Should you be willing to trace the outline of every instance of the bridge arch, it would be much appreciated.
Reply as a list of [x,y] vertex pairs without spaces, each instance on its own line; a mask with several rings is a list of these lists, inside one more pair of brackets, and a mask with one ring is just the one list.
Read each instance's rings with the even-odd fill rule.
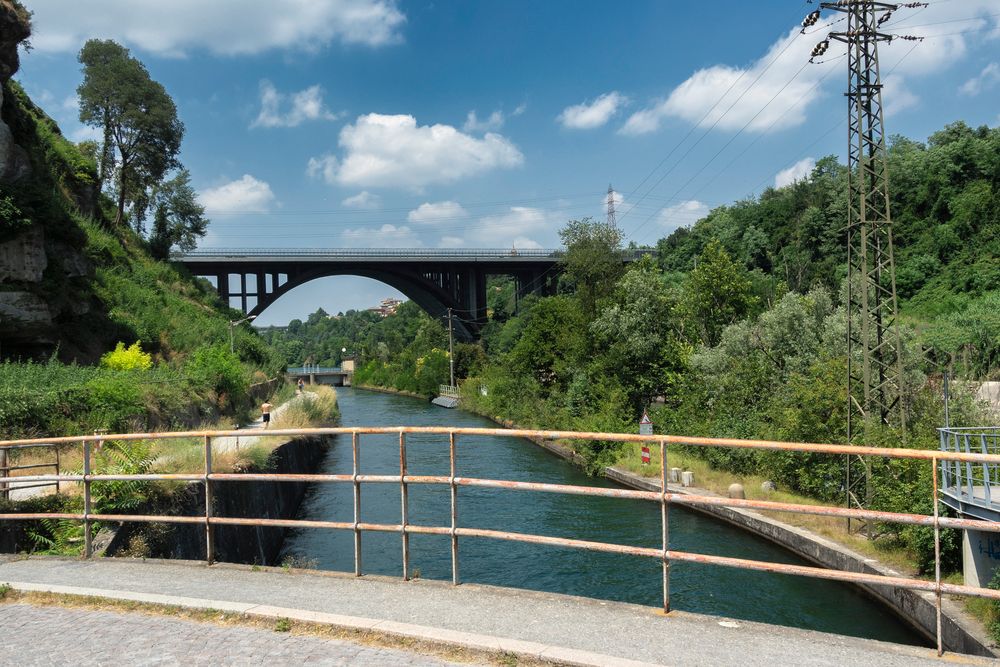
[[546,295],[555,293],[561,252],[552,250],[352,249],[245,249],[241,250],[199,250],[174,256],[174,260],[184,266],[193,274],[211,280],[226,304],[248,315],[258,315],[279,298],[295,288],[320,278],[348,275],[370,278],[395,288],[416,303],[433,317],[444,317],[450,307],[461,319],[455,319],[456,334],[460,339],[475,340],[486,321],[486,283],[488,275],[509,275],[515,279],[519,296],[531,293]]

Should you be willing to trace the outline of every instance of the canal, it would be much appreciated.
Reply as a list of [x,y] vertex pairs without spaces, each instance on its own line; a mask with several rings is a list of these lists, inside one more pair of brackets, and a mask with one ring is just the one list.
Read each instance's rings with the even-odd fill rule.
[[[924,644],[922,639],[888,610],[850,586],[821,580],[679,562],[671,567],[671,608],[910,644]],[[658,606],[662,604],[660,563],[653,559],[475,538],[460,538],[460,580]],[[658,548],[661,542],[660,505],[642,501],[460,487],[458,494],[458,525]],[[457,445],[458,476],[614,487],[605,480],[590,478],[576,468],[526,440],[510,437],[460,437]],[[344,426],[428,426],[493,427],[492,422],[459,410],[445,410],[420,399],[347,388],[337,388]],[[670,509],[670,549],[777,562],[807,564],[796,556],[761,538],[677,506]],[[285,542],[283,555],[322,569],[353,572],[353,534],[349,531],[305,529],[292,533]],[[300,519],[353,522],[353,492],[350,484],[313,484],[303,502]],[[447,536],[411,535],[411,570],[421,578],[451,580],[450,540]],[[446,436],[408,435],[406,442],[410,475],[447,475],[450,468]],[[451,525],[448,486],[409,485],[409,523],[442,526]],[[401,542],[399,534],[364,533],[362,539],[363,573],[401,576]],[[362,522],[400,523],[400,498],[398,485],[362,484]],[[365,474],[398,474],[398,436],[361,436],[361,472]],[[349,438],[341,437],[330,450],[321,473],[350,474],[353,465]]]

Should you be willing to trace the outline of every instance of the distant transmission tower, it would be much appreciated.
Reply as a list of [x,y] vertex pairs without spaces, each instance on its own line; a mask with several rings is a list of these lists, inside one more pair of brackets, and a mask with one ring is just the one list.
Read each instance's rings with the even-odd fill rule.
[[[844,32],[833,32],[813,50],[813,57],[824,55],[830,39],[846,43],[848,55],[848,153],[849,199],[847,228],[848,278],[848,316],[847,425],[848,441],[869,443],[876,430],[887,423],[905,429],[905,412],[901,396],[903,379],[901,338],[897,324],[897,305],[882,94],[877,45],[899,37],[878,30],[900,6],[915,6],[917,2],[903,5],[865,0],[841,0],[820,3],[821,8],[846,13],[847,25]],[[872,499],[870,463],[857,457],[849,457],[845,485],[848,505],[869,507]],[[818,17],[813,13],[802,25],[813,25]],[[855,358],[860,356],[860,369]]]
[[615,193],[611,184],[609,183],[607,194],[607,217],[606,221],[609,227],[613,228],[617,228],[615,205]]

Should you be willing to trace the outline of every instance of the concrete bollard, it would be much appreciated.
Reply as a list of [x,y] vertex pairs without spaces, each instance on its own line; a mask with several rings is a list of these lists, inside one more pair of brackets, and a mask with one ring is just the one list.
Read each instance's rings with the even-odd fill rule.
[[690,471],[685,471],[681,473],[681,482],[683,487],[690,487],[694,485],[694,473]]
[[732,483],[728,488],[728,494],[729,498],[734,499],[745,499],[745,491],[743,485],[739,483]]
[[670,469],[669,474],[669,482],[674,483],[680,483],[681,469],[675,467]]
[[776,486],[774,482],[769,480],[765,480],[761,485],[761,490],[765,492],[772,492],[776,491]]

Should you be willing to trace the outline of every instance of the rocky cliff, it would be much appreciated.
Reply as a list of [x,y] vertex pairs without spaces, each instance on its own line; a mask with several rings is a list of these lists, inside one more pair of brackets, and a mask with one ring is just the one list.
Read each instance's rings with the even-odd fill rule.
[[84,251],[86,236],[73,217],[93,215],[96,199],[94,167],[63,137],[55,123],[30,101],[22,89],[11,78],[19,68],[18,48],[30,35],[30,13],[14,0],[0,0],[0,357],[29,357],[46,355],[61,347],[61,356],[86,360],[93,353],[72,344],[63,333],[86,324],[79,319],[96,307],[89,288],[93,272]]

